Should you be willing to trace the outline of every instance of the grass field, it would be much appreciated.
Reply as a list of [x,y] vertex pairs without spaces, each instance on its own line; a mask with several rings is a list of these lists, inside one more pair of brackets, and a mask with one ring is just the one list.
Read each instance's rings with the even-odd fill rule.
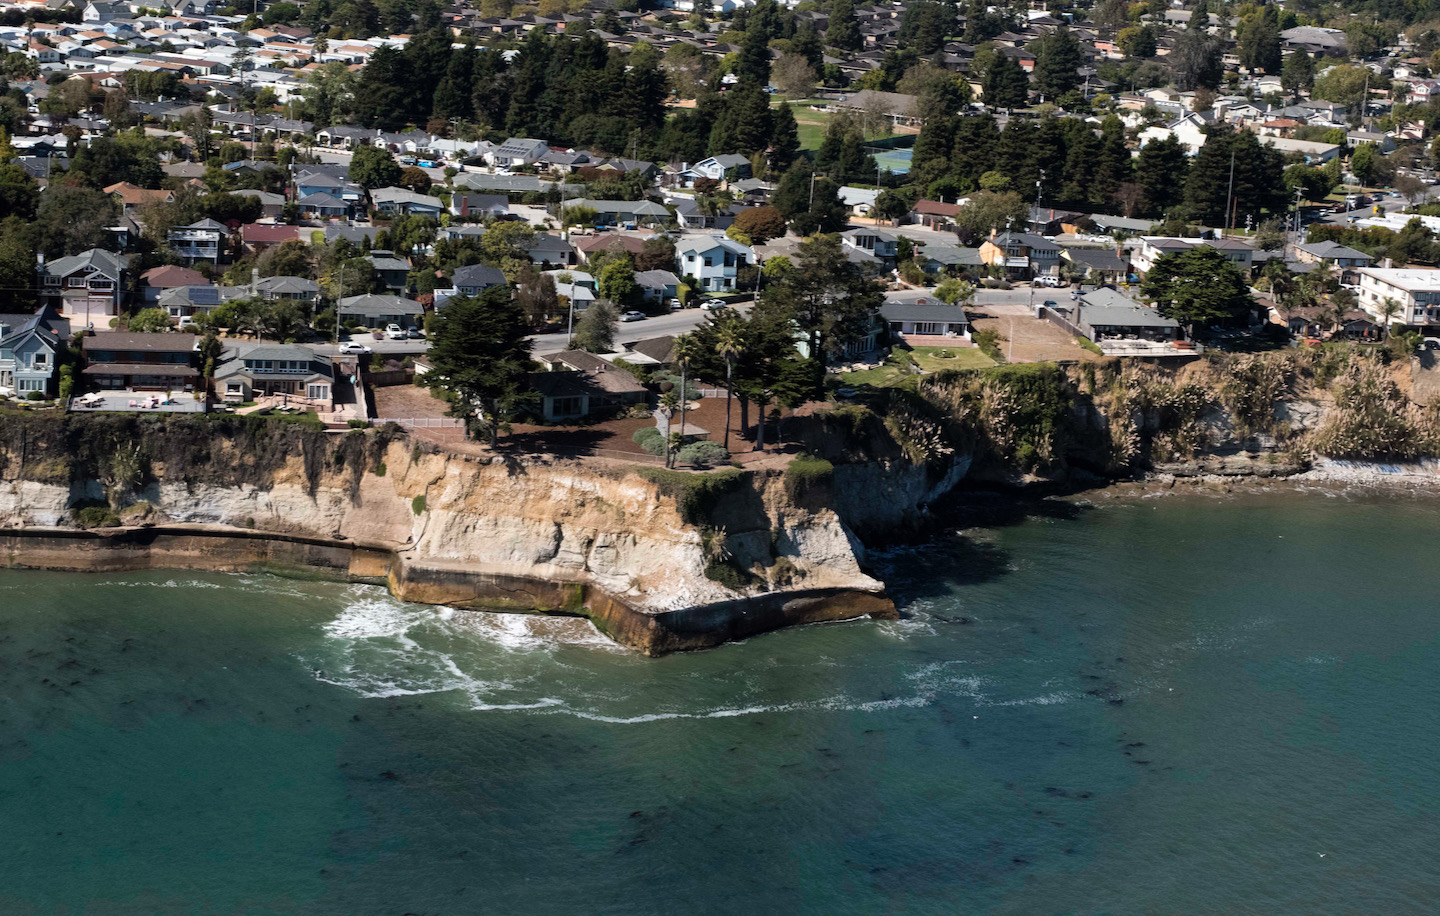
[[[916,374],[916,370],[926,373],[950,369],[978,369],[993,367],[996,363],[975,347],[917,347],[912,350],[894,349],[883,365],[877,368],[840,374],[841,382],[850,386],[893,387]],[[941,353],[950,354],[942,358]]]

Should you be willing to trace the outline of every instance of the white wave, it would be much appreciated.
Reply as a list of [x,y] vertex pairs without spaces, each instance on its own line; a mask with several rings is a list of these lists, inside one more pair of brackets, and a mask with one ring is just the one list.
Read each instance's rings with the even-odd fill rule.
[[799,701],[785,704],[724,708],[693,712],[669,712],[649,713],[632,716],[605,715],[593,711],[566,709],[562,712],[581,718],[611,724],[637,724],[676,719],[705,719],[728,718],[761,714],[812,711],[850,711],[869,712],[908,707],[923,707],[933,702],[933,697],[914,696],[871,701],[859,701],[844,697],[837,697],[814,701]]

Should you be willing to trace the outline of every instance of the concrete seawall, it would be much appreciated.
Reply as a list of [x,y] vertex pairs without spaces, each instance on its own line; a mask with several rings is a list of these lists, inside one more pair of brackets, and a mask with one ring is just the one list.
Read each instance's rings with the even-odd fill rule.
[[591,584],[498,574],[457,562],[416,563],[388,545],[213,525],[158,525],[101,529],[31,527],[0,530],[0,556],[5,567],[84,572],[112,572],[157,569],[196,569],[229,572],[266,572],[327,580],[385,585],[401,600],[479,610],[585,616],[615,642],[650,656],[710,647],[788,626],[863,617],[892,620],[898,616],[892,601],[882,593],[841,588],[791,590],[665,611],[643,611]]

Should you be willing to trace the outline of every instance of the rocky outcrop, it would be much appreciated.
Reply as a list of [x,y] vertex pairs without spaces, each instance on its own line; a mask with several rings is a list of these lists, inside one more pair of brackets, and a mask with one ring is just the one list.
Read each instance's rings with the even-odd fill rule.
[[[65,458],[65,441],[28,440],[28,455],[0,454],[0,521],[8,565],[104,569],[179,566],[225,569],[264,568],[387,583],[400,598],[465,607],[587,615],[618,641],[648,654],[701,647],[795,623],[895,614],[882,584],[862,570],[864,548],[838,512],[827,504],[792,499],[782,473],[713,472],[709,475],[592,466],[573,461],[460,457],[361,432],[335,437],[279,431],[295,447],[272,452],[267,468],[245,463],[235,437],[216,436],[202,459],[176,453],[166,437],[200,430],[180,427],[136,430],[149,465],[131,490],[119,495],[107,458]],[[107,503],[136,525],[55,533],[74,524],[76,505]],[[856,517],[867,523],[875,513],[856,507]],[[230,463],[247,468],[226,481]]]

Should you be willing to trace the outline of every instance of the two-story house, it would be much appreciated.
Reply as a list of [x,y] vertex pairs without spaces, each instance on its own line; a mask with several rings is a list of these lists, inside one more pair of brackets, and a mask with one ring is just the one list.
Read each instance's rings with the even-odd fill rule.
[[163,332],[147,333],[105,332],[83,338],[82,346],[85,362],[82,374],[89,385],[100,390],[192,390],[200,374],[194,365],[196,336],[192,334]]
[[17,315],[0,314],[0,395],[39,396],[53,396],[56,392],[55,380],[58,359],[70,336],[69,322],[63,319],[50,306],[44,306],[38,313]]
[[497,268],[486,265],[470,265],[454,269],[452,277],[452,286],[460,296],[475,296],[493,287],[505,286],[508,282],[503,272]]
[[506,216],[511,212],[507,195],[457,192],[451,195],[449,210],[454,216],[465,218],[496,218]]
[[1361,251],[1330,241],[1323,241],[1295,246],[1296,259],[1305,263],[1325,263],[1334,267],[1340,272],[1340,282],[1347,284],[1359,284],[1358,269],[1372,266],[1374,258]]
[[1413,268],[1357,268],[1360,290],[1358,297],[1359,307],[1383,323],[1386,300],[1394,300],[1399,306],[1399,312],[1388,320],[1411,327],[1432,328],[1440,325],[1440,270]]
[[686,239],[676,247],[677,271],[681,275],[695,278],[700,289],[713,292],[734,290],[736,286],[739,268],[746,265],[752,257],[750,249],[730,239],[719,236]]
[[167,239],[172,249],[188,264],[202,263],[221,264],[229,261],[228,243],[230,232],[226,226],[212,219],[206,218],[189,225],[174,227],[167,234]]
[[123,301],[129,258],[98,248],[46,263],[42,257],[38,266],[39,291],[42,304],[52,306],[62,314],[90,325],[97,319],[118,315]]
[[252,284],[256,295],[268,301],[283,300],[292,301],[311,309],[318,303],[320,290],[318,282],[306,278],[291,276],[273,276],[254,280]]
[[407,289],[410,266],[408,262],[391,251],[384,249],[373,249],[364,257],[373,267],[377,277],[386,288],[398,292],[403,292]]
[[866,227],[849,230],[841,234],[841,238],[844,245],[870,254],[882,262],[886,269],[894,268],[898,254],[898,236],[882,230]]
[[679,279],[671,271],[663,270],[635,271],[634,279],[645,301],[655,303],[663,303],[675,298],[678,294]]
[[1007,277],[1014,279],[1034,278],[1044,276],[1059,276],[1060,246],[1041,236],[1023,232],[1004,232],[996,235],[984,241],[978,250],[983,264],[1003,267]]
[[343,326],[353,322],[365,327],[383,328],[390,324],[395,324],[403,328],[417,327],[422,323],[424,308],[419,302],[398,296],[377,294],[366,294],[340,299],[337,310],[337,318]]
[[331,358],[316,353],[308,347],[297,345],[262,344],[257,346],[239,347],[225,352],[215,374],[217,393],[226,403],[241,403],[265,396],[282,396],[298,406],[305,406],[322,413],[332,412],[334,405],[334,368]]

